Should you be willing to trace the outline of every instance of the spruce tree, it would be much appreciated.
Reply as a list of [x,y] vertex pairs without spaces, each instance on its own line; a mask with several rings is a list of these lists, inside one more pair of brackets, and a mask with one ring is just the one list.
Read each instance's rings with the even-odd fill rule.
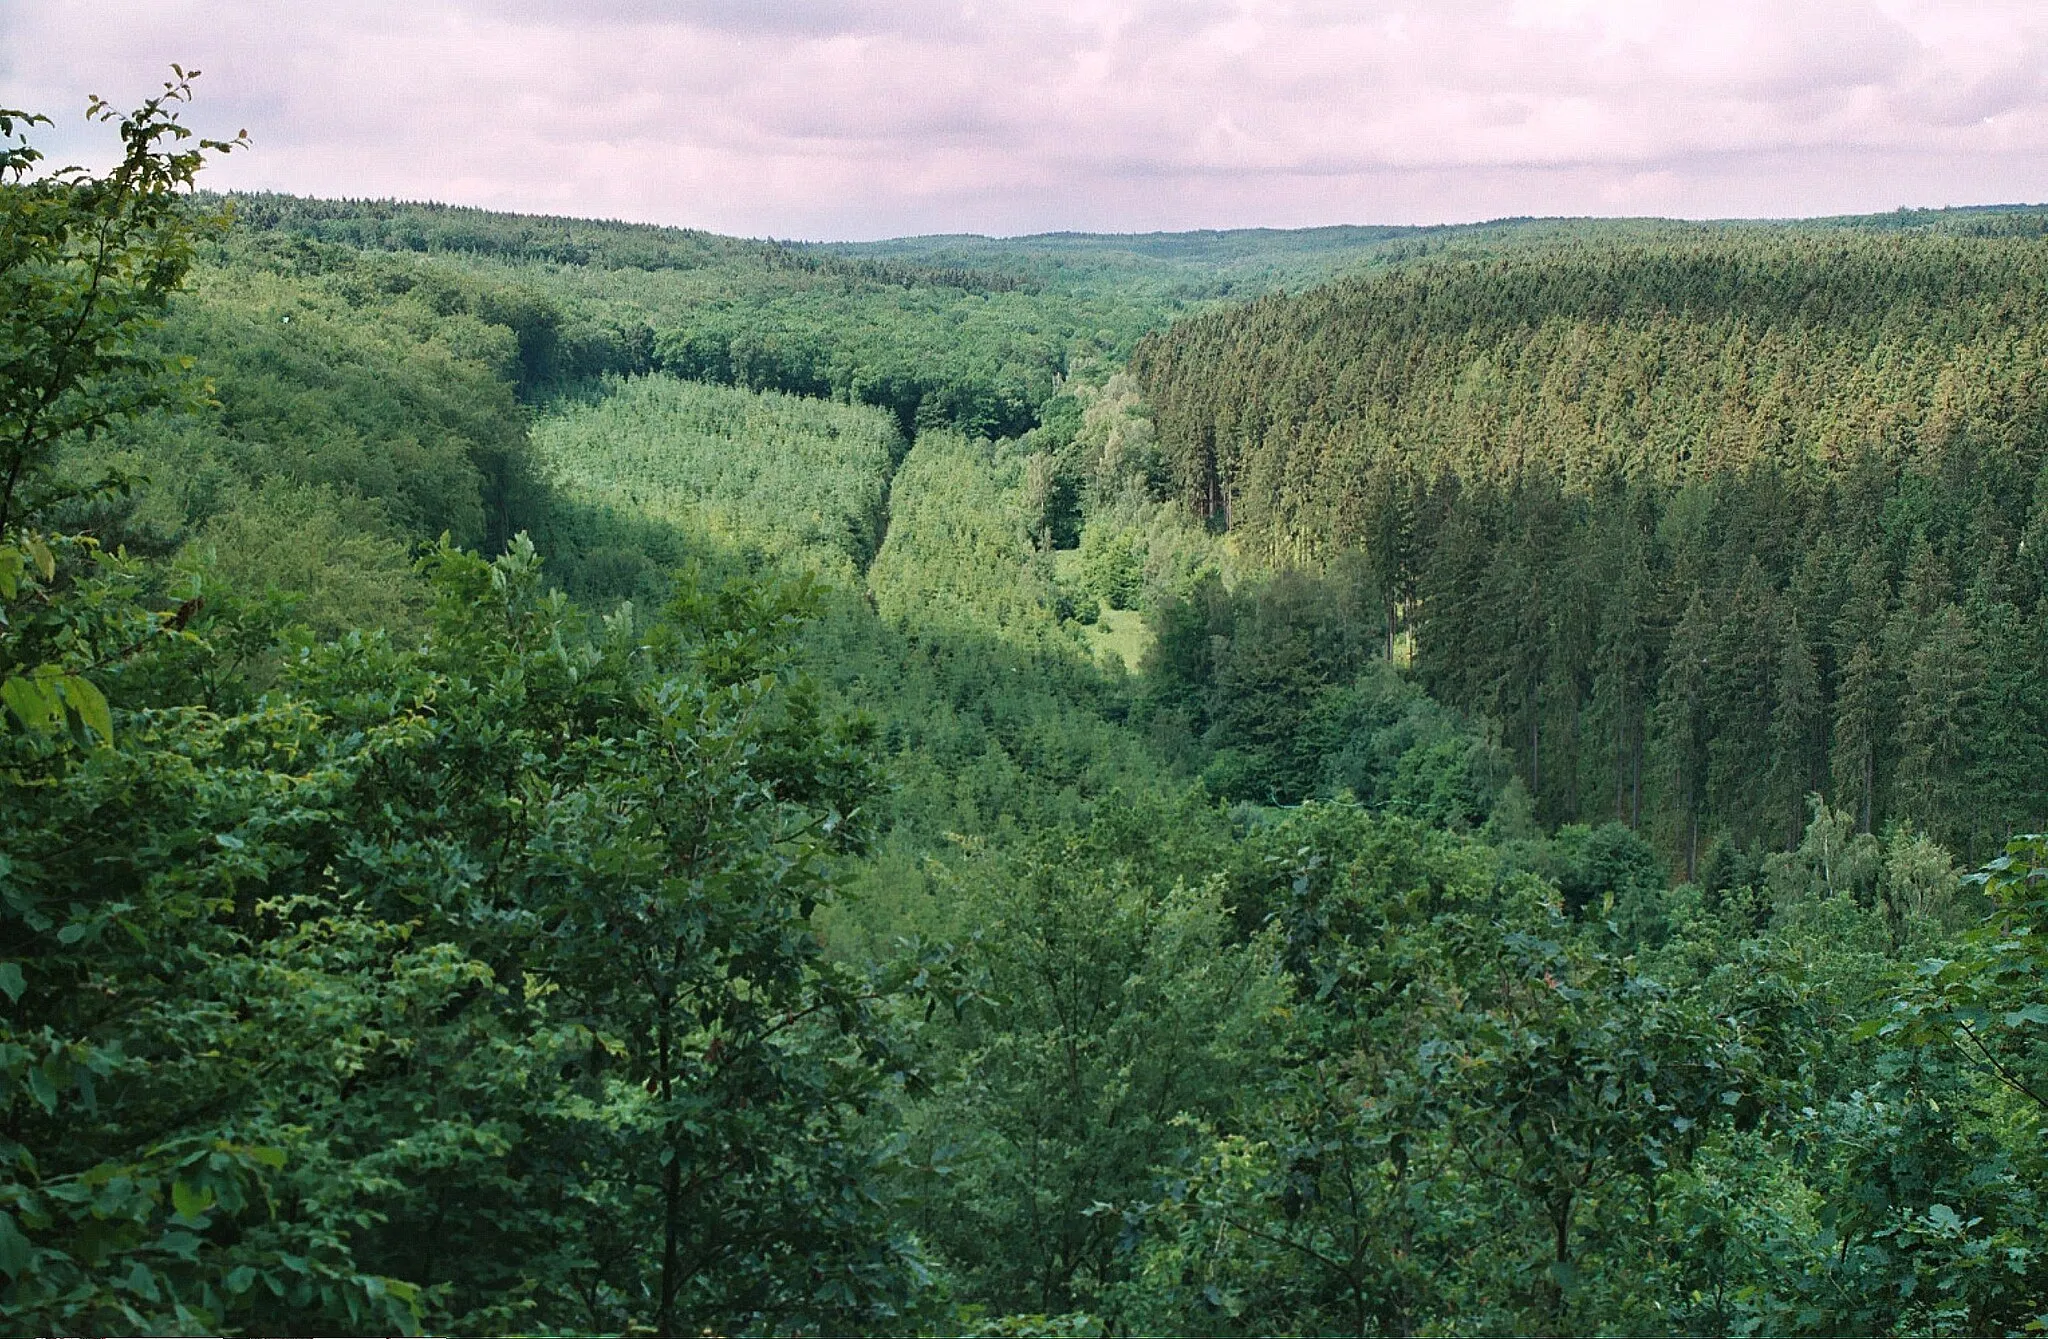
[[1860,831],[1869,833],[1881,808],[1878,791],[1881,757],[1886,747],[1892,711],[1891,683],[1878,655],[1868,641],[1856,642],[1840,671],[1834,698],[1833,748],[1830,767],[1836,796],[1848,804]]
[[1692,879],[1697,870],[1710,767],[1711,725],[1708,708],[1711,618],[1702,599],[1695,593],[1672,636],[1666,652],[1655,708],[1653,747],[1668,796],[1687,880]]
[[1985,674],[1975,634],[1961,608],[1945,603],[1928,617],[1924,637],[1908,662],[1900,722],[1900,754],[1897,785],[1901,813],[1948,845],[1974,858],[1979,828],[1970,786],[1977,763],[1979,712]]
[[1820,738],[1824,719],[1817,668],[1796,614],[1784,619],[1774,676],[1776,698],[1771,714],[1769,732],[1769,795],[1785,818],[1785,850],[1797,846],[1805,817],[1806,797],[1818,789],[1821,769]]
[[1734,589],[1713,619],[1704,688],[1709,714],[1709,806],[1719,820],[1733,828],[1740,843],[1746,845],[1773,828],[1766,788],[1756,784],[1771,772],[1770,716],[1773,705],[1773,671],[1778,649],[1772,631],[1777,620],[1774,594],[1759,560],[1750,556]]
[[2048,828],[2048,790],[2042,782],[2048,775],[2048,667],[2048,600],[2029,619],[2011,604],[2001,603],[1969,611],[1983,659],[1984,676],[1977,735],[1977,754],[1970,785],[1994,845],[2020,833]]

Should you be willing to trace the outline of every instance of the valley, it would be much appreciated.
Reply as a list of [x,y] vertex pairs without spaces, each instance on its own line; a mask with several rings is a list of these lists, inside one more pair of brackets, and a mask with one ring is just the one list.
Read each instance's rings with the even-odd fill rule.
[[[1514,220],[1460,227],[925,238],[830,246],[392,202],[189,194],[197,160],[94,224],[132,250],[114,297],[72,282],[95,262],[35,221],[99,198],[9,177],[4,439],[15,443],[0,552],[0,889],[5,908],[0,1317],[35,1331],[1105,1335],[2018,1333],[2039,1325],[2048,1286],[2043,1178],[2048,757],[2048,210],[2018,207],[1792,221]],[[67,320],[127,301],[82,343]]]

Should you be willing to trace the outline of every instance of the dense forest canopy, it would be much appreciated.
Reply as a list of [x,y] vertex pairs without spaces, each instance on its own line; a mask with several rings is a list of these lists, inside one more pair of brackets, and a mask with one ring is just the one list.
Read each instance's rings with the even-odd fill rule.
[[1763,850],[1797,841],[1810,792],[1834,796],[1868,832],[1903,817],[1973,859],[2044,823],[2043,598],[2048,595],[2048,243],[2018,227],[2003,232],[1674,228],[1654,243],[1552,245],[1492,260],[1435,262],[1188,320],[1149,340],[1134,360],[1180,494],[1271,560],[1316,564],[1358,553],[1390,635],[1413,636],[1416,670],[1441,702],[1492,718],[1546,819],[1614,818],[1664,834],[1689,877],[1713,836]]
[[1797,223],[1511,220],[1466,228],[919,239],[816,247],[418,204],[196,194],[213,143],[189,136],[183,74],[116,129],[118,169],[46,173],[27,113],[0,114],[0,1317],[21,1332],[868,1334],[2020,1334],[2048,1323],[2048,942],[2048,640],[2042,210],[1940,211]]

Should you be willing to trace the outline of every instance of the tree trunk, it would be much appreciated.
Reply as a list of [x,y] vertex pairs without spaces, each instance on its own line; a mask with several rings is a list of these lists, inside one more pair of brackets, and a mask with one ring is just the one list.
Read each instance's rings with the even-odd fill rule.
[[[664,1243],[655,1330],[660,1339],[677,1339],[674,1306],[680,1283],[680,1235],[682,1188],[680,1159],[676,1157],[670,1137],[666,1135],[664,1141],[669,1158],[663,1173]],[[659,1089],[666,1109],[672,1101],[672,1056],[668,1020],[664,1017],[658,1033],[658,1053],[660,1066]]]
[[1695,882],[1698,862],[1699,830],[1699,812],[1696,802],[1689,810],[1689,831],[1686,864],[1686,882]]
[[1551,1287],[1552,1310],[1550,1333],[1561,1337],[1568,1333],[1565,1327],[1565,1292],[1564,1275],[1569,1264],[1569,1239],[1573,1199],[1568,1196],[1561,1204],[1552,1208],[1552,1222],[1554,1242],[1554,1260],[1557,1271]]
[[1866,747],[1862,757],[1863,790],[1860,820],[1860,830],[1866,834],[1872,831],[1874,784],[1874,750]]
[[1642,785],[1644,750],[1644,731],[1639,724],[1632,734],[1630,776],[1631,791],[1629,827],[1633,830],[1640,829],[1642,810]]

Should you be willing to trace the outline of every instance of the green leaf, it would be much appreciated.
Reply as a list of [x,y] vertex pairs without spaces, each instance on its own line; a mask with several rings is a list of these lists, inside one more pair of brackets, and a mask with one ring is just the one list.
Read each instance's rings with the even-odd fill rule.
[[20,966],[11,962],[0,962],[0,992],[4,992],[11,1001],[18,1002],[25,990],[25,981]]
[[124,1282],[124,1286],[130,1291],[147,1300],[153,1302],[160,1300],[160,1295],[154,1275],[141,1260],[137,1260],[132,1265]]
[[32,1095],[47,1113],[54,1114],[58,1103],[58,1094],[56,1088],[42,1066],[32,1066],[27,1069],[25,1079]]
[[284,1150],[274,1147],[258,1146],[246,1149],[246,1155],[250,1161],[275,1170],[281,1170],[286,1164],[287,1158]]
[[61,703],[57,694],[45,679],[11,674],[0,685],[0,700],[25,728],[43,730],[51,728],[61,717]]
[[178,1216],[189,1221],[196,1221],[212,1207],[215,1201],[214,1191],[210,1188],[195,1187],[182,1179],[173,1182],[172,1199],[174,1208]]
[[64,695],[87,729],[97,735],[102,745],[110,745],[114,741],[109,706],[100,689],[87,679],[74,675],[66,675],[62,681]]
[[0,1271],[12,1278],[19,1277],[33,1261],[33,1248],[27,1239],[20,1231],[13,1215],[5,1211],[0,1211]]

